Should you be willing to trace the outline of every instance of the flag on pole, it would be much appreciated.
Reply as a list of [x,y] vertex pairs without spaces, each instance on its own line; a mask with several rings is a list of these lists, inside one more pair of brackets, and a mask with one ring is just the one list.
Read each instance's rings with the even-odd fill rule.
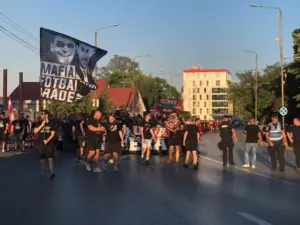
[[10,96],[9,95],[8,102],[8,109],[9,119],[10,121],[14,121],[14,120],[13,106],[12,105]]

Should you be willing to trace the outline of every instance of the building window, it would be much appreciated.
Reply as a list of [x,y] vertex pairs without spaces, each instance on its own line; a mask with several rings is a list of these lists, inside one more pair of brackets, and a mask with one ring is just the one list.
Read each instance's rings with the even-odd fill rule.
[[209,100],[209,95],[206,95],[206,99]]
[[206,120],[206,114],[204,117],[204,120]]
[[206,86],[209,86],[209,81],[206,81]]
[[217,87],[220,86],[220,80],[216,80],[216,85]]
[[212,93],[228,93],[228,89],[226,88],[213,88],[212,91]]
[[206,93],[206,88],[204,88],[204,93]]
[[200,114],[202,114],[202,109],[200,107]]
[[199,84],[201,87],[202,85],[202,81],[200,79]]
[[212,95],[212,100],[224,100],[222,101],[227,100],[227,95]]
[[196,95],[193,95],[193,100],[196,100]]
[[196,110],[197,109],[193,108],[193,114],[196,114]]
[[200,101],[197,102],[197,107],[200,107]]
[[200,95],[200,100],[202,100],[202,95]]
[[224,107],[222,108],[226,107],[224,108],[228,107],[228,102],[226,101],[227,102],[222,102],[216,101],[218,102],[212,101],[212,107]]
[[196,91],[196,88],[193,88],[193,95]]
[[197,88],[197,92],[199,95],[200,91],[200,88]]
[[220,73],[216,73],[216,78],[220,78]]
[[204,107],[206,107],[206,102],[204,102]]
[[193,102],[193,108],[197,107],[196,106],[196,102],[194,100]]
[[207,114],[209,114],[209,109],[207,107]]
[[195,80],[194,82],[193,80],[193,86],[197,85],[196,84]]

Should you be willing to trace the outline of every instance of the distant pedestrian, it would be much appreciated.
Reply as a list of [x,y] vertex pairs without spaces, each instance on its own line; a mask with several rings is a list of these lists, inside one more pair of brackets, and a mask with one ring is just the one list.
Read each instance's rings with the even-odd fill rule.
[[288,128],[287,135],[290,141],[293,146],[294,151],[296,159],[296,164],[297,166],[296,171],[299,172],[300,172],[300,117],[295,117],[293,121],[294,122],[294,126],[293,124],[289,129]]
[[[258,139],[261,146],[262,144],[262,137],[261,132],[259,126],[255,124],[255,120],[253,118],[251,119],[250,119],[249,123],[245,128],[246,141],[245,146],[245,151],[244,156],[245,163],[243,166],[243,168],[248,168],[251,166],[252,170],[253,169],[255,168],[256,158],[257,145]],[[249,153],[252,152],[252,157],[251,164],[250,166],[249,159]]]
[[266,130],[266,138],[268,142],[269,146],[268,150],[271,158],[272,170],[272,171],[276,171],[277,169],[277,158],[279,161],[279,170],[282,172],[286,171],[285,170],[285,159],[284,155],[285,147],[287,147],[287,141],[284,129],[278,120],[278,116],[277,114],[273,114],[271,120],[272,118],[272,122],[267,125]]
[[234,165],[235,164],[233,160],[233,153],[234,141],[236,144],[238,140],[237,137],[235,130],[231,125],[228,116],[224,116],[222,121],[219,126],[221,141],[219,145],[220,147],[223,152],[223,166],[226,166],[227,164],[227,160],[229,157],[229,163],[230,165]]

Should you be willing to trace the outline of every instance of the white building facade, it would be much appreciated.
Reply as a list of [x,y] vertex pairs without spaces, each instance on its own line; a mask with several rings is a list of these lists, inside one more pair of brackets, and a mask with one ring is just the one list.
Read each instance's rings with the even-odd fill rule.
[[199,67],[192,67],[192,69],[184,70],[183,79],[183,92],[182,94],[184,111],[189,111],[191,115],[199,117],[202,120],[207,120],[220,119],[224,115],[232,115],[232,104],[228,100],[228,82],[231,82],[231,75],[228,70],[224,69],[202,69]]

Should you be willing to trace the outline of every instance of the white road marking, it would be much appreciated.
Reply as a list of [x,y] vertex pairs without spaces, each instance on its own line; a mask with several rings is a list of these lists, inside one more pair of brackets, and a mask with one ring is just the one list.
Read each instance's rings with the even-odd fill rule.
[[272,224],[261,219],[249,213],[245,212],[238,212],[240,213],[236,213],[239,215],[259,225],[272,225]]
[[[288,181],[287,181],[273,177],[272,177],[268,175],[256,172],[255,172],[252,170],[242,168],[237,166],[233,166],[235,169],[245,172],[249,173],[262,177],[270,179],[276,181],[280,182],[294,186],[300,187],[300,185],[296,183]],[[211,161],[215,163],[223,165],[221,164],[224,164],[220,161],[216,160],[203,156],[201,156],[201,158]]]

